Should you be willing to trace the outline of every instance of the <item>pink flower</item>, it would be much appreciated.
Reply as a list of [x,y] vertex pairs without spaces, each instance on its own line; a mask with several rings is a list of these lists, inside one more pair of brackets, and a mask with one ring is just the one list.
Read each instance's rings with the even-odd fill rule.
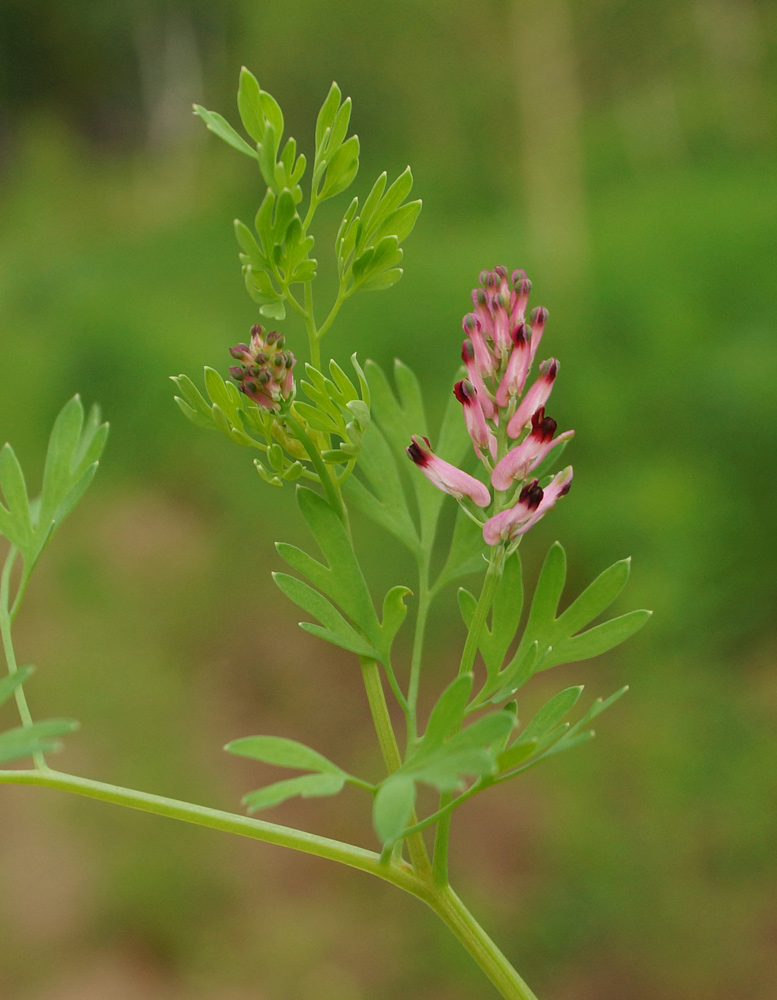
[[485,508],[491,504],[491,495],[489,490],[482,482],[440,458],[432,452],[428,439],[413,435],[411,444],[406,450],[408,455],[427,477],[433,485],[458,499],[467,497],[480,507]]
[[486,521],[483,530],[484,539],[487,544],[493,546],[505,541],[512,541],[525,533],[554,506],[559,498],[569,492],[573,475],[572,467],[568,467],[557,474],[546,489],[542,490],[537,479],[532,480],[523,487],[518,500],[513,507],[495,515]]
[[497,446],[496,437],[488,428],[478,392],[468,380],[464,379],[455,384],[453,391],[456,397],[462,405],[465,420],[476,454],[481,457],[482,452],[490,452],[492,456],[496,455]]
[[550,395],[558,370],[559,365],[556,359],[551,358],[540,365],[540,375],[523,398],[508,424],[507,432],[509,437],[518,438],[526,425],[530,422],[533,415],[540,407],[544,407]]
[[493,400],[486,387],[482,376],[476,362],[473,344],[471,340],[465,339],[462,344],[462,360],[466,368],[469,380],[475,388],[485,416],[489,419],[494,419],[496,412]]
[[574,434],[573,430],[567,431],[553,439],[558,424],[553,418],[544,416],[544,407],[540,407],[532,417],[532,429],[529,435],[498,462],[492,473],[491,482],[495,489],[502,491],[510,489],[514,482],[526,479],[529,473],[539,465],[554,447],[562,442],[570,439]]
[[509,403],[510,397],[520,395],[524,388],[530,365],[530,347],[526,337],[527,329],[525,323],[521,322],[511,330],[511,336],[513,347],[504,376],[496,392],[496,403],[499,408],[506,407]]

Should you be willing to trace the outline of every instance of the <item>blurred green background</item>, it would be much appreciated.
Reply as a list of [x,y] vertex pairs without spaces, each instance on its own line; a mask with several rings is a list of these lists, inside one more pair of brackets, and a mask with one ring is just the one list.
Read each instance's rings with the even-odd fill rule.
[[[242,286],[230,221],[251,218],[262,193],[257,171],[189,115],[192,100],[236,118],[234,95],[241,62],[281,101],[289,131],[309,153],[315,116],[333,78],[352,99],[364,157],[353,191],[363,197],[382,168],[393,177],[410,162],[425,209],[406,249],[404,280],[394,289],[351,300],[329,342],[334,357],[404,358],[423,377],[436,418],[452,383],[471,286],[484,266],[525,267],[551,317],[544,348],[562,361],[551,413],[576,432],[574,492],[528,536],[522,551],[530,580],[553,538],[567,546],[572,593],[617,558],[634,555],[632,580],[618,607],[654,607],[649,628],[614,654],[538,677],[520,703],[522,717],[560,686],[583,681],[592,697],[629,683],[633,692],[600,722],[598,740],[461,809],[454,827],[453,866],[459,890],[543,1000],[772,1000],[777,973],[775,573],[777,424],[777,178],[777,7],[762,0],[494,0],[371,4],[267,0],[3,1],[0,20],[0,439],[10,438],[37,476],[51,420],[72,393],[100,402],[114,429],[97,482],[45,557],[17,626],[18,655],[40,667],[28,688],[34,714],[74,715],[83,725],[58,758],[63,769],[228,808],[271,775],[220,752],[226,740],[258,731],[300,738],[352,768],[380,773],[358,674],[351,659],[296,629],[297,612],[271,585],[275,539],[304,540],[291,491],[262,483],[244,451],[187,424],[174,406],[168,375],[228,365],[227,351],[259,317]],[[37,789],[3,788],[0,798],[0,996],[12,1000],[466,1000],[493,995],[476,967],[418,903],[362,875],[273,848]],[[269,817],[373,846],[366,804],[355,791],[332,801],[288,803]],[[450,675],[462,634],[451,594],[432,628],[428,674],[436,686]],[[370,536],[380,547],[376,583],[403,582],[407,568],[384,538]],[[330,246],[345,197],[323,212],[317,252],[326,289]],[[283,325],[303,354],[300,330]]]

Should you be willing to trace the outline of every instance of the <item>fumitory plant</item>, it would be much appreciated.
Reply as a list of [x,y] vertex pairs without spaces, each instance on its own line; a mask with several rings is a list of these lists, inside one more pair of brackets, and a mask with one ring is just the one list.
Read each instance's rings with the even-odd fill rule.
[[[573,467],[557,468],[574,431],[559,432],[547,408],[560,365],[554,357],[538,361],[549,314],[542,306],[528,312],[531,284],[524,272],[497,267],[482,272],[465,319],[460,368],[435,442],[431,442],[420,384],[409,367],[397,360],[391,378],[371,361],[362,367],[354,352],[347,367],[322,357],[322,340],[348,299],[358,292],[387,290],[401,278],[402,249],[422,206],[408,200],[413,182],[409,168],[391,183],[383,172],[363,200],[351,199],[335,236],[337,290],[323,315],[313,303],[317,266],[311,229],[320,204],[348,190],[359,169],[359,139],[348,134],[351,105],[334,83],[318,115],[312,165],[284,133],[284,115],[276,102],[244,68],[237,97],[245,138],[219,114],[194,106],[209,129],[254,162],[265,192],[252,225],[235,222],[245,285],[258,306],[259,320],[231,353],[228,376],[206,367],[203,395],[187,375],[176,375],[177,403],[188,419],[255,453],[257,472],[271,485],[295,489],[297,505],[318,552],[279,542],[277,553],[290,570],[273,573],[277,587],[306,613],[301,628],[338,647],[361,676],[385,767],[382,774],[353,775],[320,751],[275,734],[238,734],[226,751],[293,772],[289,778],[246,792],[243,803],[251,815],[294,797],[335,796],[349,783],[364,792],[364,808],[371,811],[377,849],[343,843],[239,813],[225,812],[53,770],[45,757],[76,724],[67,718],[33,722],[25,693],[32,668],[17,666],[11,627],[37,559],[92,480],[108,431],[95,408],[86,419],[78,396],[65,405],[52,430],[40,496],[30,501],[24,474],[9,444],[0,453],[0,529],[10,543],[0,581],[0,627],[9,674],[0,682],[0,700],[16,699],[22,725],[0,734],[0,782],[52,787],[245,836],[341,862],[392,883],[426,903],[448,925],[504,998],[527,1000],[535,995],[451,888],[447,851],[453,814],[463,803],[592,738],[591,721],[625,692],[625,687],[571,715],[582,695],[582,685],[559,690],[532,718],[522,718],[519,692],[540,670],[596,656],[624,641],[645,623],[650,612],[634,611],[591,626],[621,593],[630,572],[627,558],[606,569],[570,604],[559,611],[566,570],[564,548],[552,544],[530,601],[524,602],[520,552],[523,536],[571,490]],[[458,662],[444,678],[428,717],[419,715],[419,692],[424,675],[426,623],[433,602],[449,599],[453,582],[480,576],[475,592],[459,587],[458,605],[468,633]],[[370,558],[354,548],[351,521],[364,515],[409,550],[417,568],[413,579],[390,589],[376,604],[362,568]],[[307,332],[310,362],[302,366],[282,324],[290,312],[299,315]],[[438,528],[447,493],[459,506],[450,538]],[[395,653],[395,640],[411,612],[410,662]],[[396,701],[405,729],[395,733],[386,698]],[[436,807],[422,810],[419,785],[436,791]],[[454,337],[450,343],[451,372],[456,370]],[[33,767],[7,766],[32,756]]]

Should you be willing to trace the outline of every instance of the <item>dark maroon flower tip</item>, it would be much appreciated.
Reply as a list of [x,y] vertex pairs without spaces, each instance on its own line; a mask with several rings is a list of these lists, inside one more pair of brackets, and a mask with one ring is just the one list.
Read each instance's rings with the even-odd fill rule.
[[572,484],[570,480],[562,486],[558,494],[559,498],[569,493],[571,489]]
[[553,358],[543,361],[540,367],[540,373],[550,380],[554,380],[557,375],[559,365],[557,359]]
[[423,467],[428,463],[428,455],[413,441],[406,449],[407,454],[416,465]]
[[533,309],[531,313],[531,323],[543,325],[547,322],[548,316],[548,311],[545,307],[539,306]]
[[245,354],[249,354],[249,349],[248,345],[242,343],[228,349],[230,354],[233,358],[239,359]]
[[519,496],[519,502],[523,503],[531,510],[536,509],[542,501],[544,493],[537,479],[533,479],[524,486]]
[[236,381],[240,382],[243,381],[246,376],[246,374],[243,368],[238,366],[230,366],[229,371],[230,376]]
[[521,347],[525,345],[526,339],[527,328],[525,323],[519,323],[511,331],[511,338],[515,347]]
[[260,324],[254,324],[251,329],[251,334],[254,336],[261,337],[263,332],[262,328]]
[[462,344],[462,350],[461,355],[463,363],[467,365],[474,360],[474,349],[470,339],[465,339]]
[[476,399],[476,392],[471,383],[465,379],[458,382],[454,385],[453,392],[459,402],[465,406],[470,406],[474,404]]

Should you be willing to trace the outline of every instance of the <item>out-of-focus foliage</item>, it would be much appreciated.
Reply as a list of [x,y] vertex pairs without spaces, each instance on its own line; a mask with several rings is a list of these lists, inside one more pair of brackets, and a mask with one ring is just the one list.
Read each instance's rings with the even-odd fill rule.
[[[244,62],[280,101],[293,134],[308,137],[333,78],[355,100],[351,126],[361,138],[365,198],[375,172],[398,176],[409,161],[424,206],[396,289],[351,301],[327,341],[341,366],[355,349],[387,366],[398,355],[424,376],[441,418],[458,360],[461,321],[477,272],[498,262],[530,272],[533,303],[548,306],[560,369],[552,416],[575,430],[573,494],[528,535],[521,552],[530,581],[556,536],[569,552],[569,594],[618,558],[634,556],[628,606],[654,607],[653,623],[627,647],[583,668],[587,696],[606,695],[629,682],[632,692],[597,722],[606,738],[559,758],[500,796],[461,810],[453,861],[485,922],[541,996],[771,999],[775,974],[775,673],[777,396],[772,389],[777,359],[775,9],[755,0],[644,4],[543,0],[434,4],[268,3],[5,3],[0,7],[0,442],[10,437],[26,470],[42,454],[54,415],[76,390],[100,403],[114,430],[99,481],[62,529],[18,622],[18,651],[39,666],[29,691],[36,717],[75,716],[83,723],[60,756],[76,771],[232,808],[257,770],[219,751],[236,732],[288,733],[351,771],[380,776],[353,686],[353,714],[326,694],[330,681],[354,685],[352,663],[300,636],[293,607],[275,593],[268,573],[282,568],[271,542],[305,538],[291,501],[259,480],[246,451],[194,430],[173,407],[167,376],[207,364],[225,373],[229,348],[258,320],[235,259],[232,219],[252,217],[261,183],[253,164],[223,147],[189,114],[192,101],[234,115],[234,78]],[[413,994],[463,1000],[482,991],[478,975],[413,902],[308,860],[21,788],[3,793],[0,992],[11,999],[85,993],[96,980],[141,982],[146,997],[215,996],[383,1000]],[[317,799],[278,807],[278,821],[324,823],[334,835],[372,841]],[[448,617],[435,621],[435,674],[445,677],[463,633],[451,593]],[[389,535],[377,536],[382,558],[371,574],[378,594],[402,580],[405,556]],[[518,702],[526,723],[552,692],[540,676]],[[304,334],[289,317],[281,327],[303,355]],[[402,943],[406,965],[389,964],[386,940]],[[395,668],[402,670],[406,639],[398,633]],[[0,729],[16,724],[5,704]]]

